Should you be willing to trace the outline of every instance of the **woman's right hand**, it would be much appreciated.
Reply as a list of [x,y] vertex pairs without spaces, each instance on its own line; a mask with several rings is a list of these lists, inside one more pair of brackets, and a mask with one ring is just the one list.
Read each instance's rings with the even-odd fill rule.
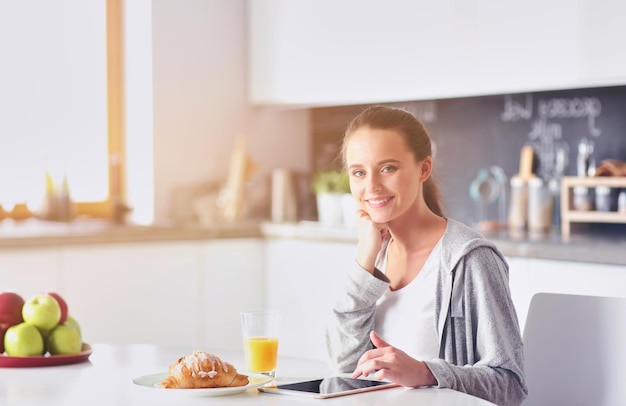
[[363,210],[359,210],[356,215],[356,227],[358,240],[357,259],[358,264],[364,269],[371,273],[374,273],[376,258],[382,247],[382,243],[389,233],[387,223],[378,224],[372,221],[368,213]]

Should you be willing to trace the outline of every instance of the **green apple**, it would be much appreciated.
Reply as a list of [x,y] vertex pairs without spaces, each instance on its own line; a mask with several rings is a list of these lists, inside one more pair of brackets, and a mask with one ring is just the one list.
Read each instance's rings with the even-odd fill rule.
[[82,348],[82,341],[79,333],[75,328],[65,325],[57,325],[49,334],[46,340],[46,347],[51,355],[70,354],[78,354]]
[[7,355],[14,356],[31,356],[42,355],[44,351],[44,344],[42,336],[37,327],[27,322],[24,322],[11,327],[6,331],[4,339],[4,345]]
[[79,324],[74,317],[68,315],[65,322],[64,321],[63,325],[71,327],[77,330],[80,336],[82,337],[82,334],[81,329]]
[[67,303],[63,297],[59,294],[55,292],[44,292],[44,294],[50,295],[56,299],[60,306],[61,312],[61,317],[59,321],[59,324],[63,324],[67,318],[68,314],[68,307]]
[[40,294],[34,296],[27,300],[23,306],[22,313],[24,321],[32,324],[41,330],[44,331],[50,330],[56,326],[57,326],[61,318],[61,309],[59,303],[54,297],[47,294]]

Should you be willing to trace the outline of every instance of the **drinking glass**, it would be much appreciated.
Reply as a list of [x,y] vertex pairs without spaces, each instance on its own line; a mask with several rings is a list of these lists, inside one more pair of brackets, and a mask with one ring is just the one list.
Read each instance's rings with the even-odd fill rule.
[[245,358],[248,371],[263,374],[275,378],[277,362],[278,344],[279,314],[272,311],[245,311],[241,313],[241,320]]

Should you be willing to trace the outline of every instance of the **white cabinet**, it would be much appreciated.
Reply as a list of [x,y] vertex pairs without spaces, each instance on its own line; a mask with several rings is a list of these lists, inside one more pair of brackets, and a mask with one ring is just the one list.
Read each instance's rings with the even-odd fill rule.
[[511,291],[518,315],[522,332],[524,327],[527,313],[533,295],[542,292],[598,296],[617,297],[626,297],[626,267],[618,265],[538,259],[531,258],[509,257],[510,277]]
[[60,290],[59,281],[61,269],[59,250],[52,248],[19,248],[10,250],[0,250],[0,292],[6,290],[16,292],[26,300],[30,297],[44,291]]
[[149,343],[169,345],[185,345],[207,350],[213,348],[242,349],[239,311],[245,308],[261,308],[264,299],[263,240],[252,238],[194,241],[121,243],[66,246],[0,251],[0,290],[12,289],[26,298],[41,291],[54,290],[63,295],[68,303],[69,311],[81,325],[85,341],[89,343]]
[[[323,332],[333,305],[337,297],[343,293],[344,271],[354,264],[356,245],[351,242],[330,242],[307,240],[271,238],[266,241],[266,304],[284,314],[284,322],[280,346],[281,353],[308,357],[313,359],[326,360],[323,345]],[[626,297],[626,266],[593,263],[547,260],[524,257],[507,257],[509,268],[509,282],[512,298],[517,311],[520,327],[523,332],[530,302],[535,293],[545,292],[605,296]]]
[[202,244],[200,252],[200,279],[198,284],[200,307],[200,320],[196,323],[201,326],[200,337],[201,348],[220,348],[238,350],[243,349],[243,342],[241,332],[240,311],[259,309],[263,307],[265,298],[264,243],[262,239],[247,239],[239,238],[224,240],[215,239]]
[[[12,289],[26,298],[41,291],[54,290],[65,296],[72,314],[82,325],[85,341],[89,343],[149,343],[192,346],[202,349],[220,348],[238,350],[242,348],[239,313],[243,309],[271,308],[284,314],[279,348],[282,354],[320,360],[326,360],[323,346],[324,330],[336,298],[343,294],[346,269],[354,266],[356,245],[353,241],[340,242],[292,238],[237,238],[196,241],[97,244],[5,250],[0,250],[0,290]],[[508,257],[511,293],[523,331],[530,301],[534,293],[547,292],[626,297],[626,267],[617,265],[536,259],[524,257]]]
[[249,0],[249,41],[250,101],[260,105],[334,105],[429,99],[584,87],[626,83],[626,54],[623,50],[626,28],[622,21],[626,11],[626,3],[583,0],[573,3],[567,0],[533,0],[516,4],[494,0],[466,3],[457,1],[395,0],[384,2],[373,0]]
[[283,355],[296,356],[325,361],[326,357],[323,343],[325,327],[337,297],[342,292],[345,272],[350,266],[354,266],[356,245],[352,243],[341,243],[287,239],[267,239],[266,244],[266,306],[282,313],[282,325],[279,350]]
[[197,246],[187,243],[142,243],[138,244],[114,244],[64,248],[61,286],[71,311],[81,325],[86,342],[127,343],[162,343],[188,345],[195,345],[199,340],[200,301],[198,257]]

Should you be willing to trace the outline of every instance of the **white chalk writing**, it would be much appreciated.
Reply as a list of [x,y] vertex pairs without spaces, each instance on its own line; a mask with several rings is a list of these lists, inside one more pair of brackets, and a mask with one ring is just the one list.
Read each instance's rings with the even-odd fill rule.
[[602,132],[596,125],[596,120],[600,115],[602,111],[601,101],[595,97],[554,98],[545,100],[541,98],[537,104],[537,118],[533,120],[533,95],[517,96],[506,95],[504,99],[503,110],[501,114],[501,120],[505,122],[513,122],[521,120],[531,120],[531,129],[528,135],[530,143],[536,151],[540,164],[538,170],[539,175],[546,179],[551,178],[562,172],[562,168],[558,167],[556,160],[557,151],[566,151],[570,148],[562,139],[562,124],[549,121],[553,120],[574,119],[586,118],[589,135],[596,137],[600,136]]
[[595,127],[595,120],[600,114],[602,109],[600,99],[593,97],[587,98],[558,98],[546,100],[540,100],[537,107],[540,118],[582,118],[586,117],[588,121],[588,127],[590,135],[597,137],[601,134],[601,130]]
[[526,95],[523,101],[523,103],[519,100],[514,99],[512,95],[506,95],[504,102],[504,110],[501,114],[501,120],[505,122],[513,122],[521,119],[525,120],[529,120],[532,116],[533,108],[533,102],[532,95]]

